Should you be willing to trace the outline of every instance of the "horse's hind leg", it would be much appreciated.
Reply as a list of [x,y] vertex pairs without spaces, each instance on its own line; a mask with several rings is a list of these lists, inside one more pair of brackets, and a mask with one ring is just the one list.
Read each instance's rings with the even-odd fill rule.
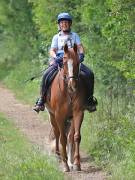
[[55,140],[55,151],[54,149],[57,158],[60,159],[59,145],[59,139],[60,133],[56,122],[55,118],[53,114],[50,114],[50,119],[53,130],[53,132],[55,137],[54,142]]

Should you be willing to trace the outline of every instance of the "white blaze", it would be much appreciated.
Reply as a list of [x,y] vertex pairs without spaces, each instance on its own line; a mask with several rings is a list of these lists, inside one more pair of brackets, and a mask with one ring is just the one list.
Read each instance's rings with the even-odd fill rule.
[[74,60],[70,59],[68,61],[68,67],[69,77],[72,77],[73,75],[73,61]]

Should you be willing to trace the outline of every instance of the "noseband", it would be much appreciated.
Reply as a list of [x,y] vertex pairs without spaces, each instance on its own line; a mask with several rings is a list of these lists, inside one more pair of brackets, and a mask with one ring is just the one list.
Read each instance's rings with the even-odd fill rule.
[[68,81],[69,79],[73,79],[77,81],[78,81],[79,77],[80,76],[75,77],[77,76],[71,76],[67,77]]

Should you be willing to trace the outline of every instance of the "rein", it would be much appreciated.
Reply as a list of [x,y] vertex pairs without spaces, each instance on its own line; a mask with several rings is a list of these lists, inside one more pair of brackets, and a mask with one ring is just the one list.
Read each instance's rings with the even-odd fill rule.
[[66,74],[62,75],[61,73],[61,69],[62,69],[64,68],[59,68],[59,73],[60,71],[61,78],[67,82],[68,80],[73,79],[76,81],[80,80],[79,79],[79,75],[77,76],[69,76]]
[[[62,69],[64,68],[59,68],[58,82],[60,91],[60,94],[62,92],[60,84],[60,78],[61,80],[62,78],[67,85],[68,79],[69,79],[73,78],[78,81],[79,79],[79,77],[77,78],[73,76],[71,77],[67,77],[67,75],[62,75],[61,73],[61,69]],[[69,93],[67,93],[69,101],[69,104],[72,104],[74,102],[75,98],[73,100],[73,96]]]
[[[67,80],[74,79],[76,81],[80,80],[79,79],[79,74],[76,76],[69,76],[66,74],[64,74],[62,78],[63,79],[69,81]],[[63,66],[64,68],[64,63],[61,68],[59,65],[58,68],[58,69],[60,73],[63,68],[64,70]]]
[[[77,59],[73,59],[77,57],[73,54],[73,52],[72,50],[71,55],[69,54],[68,53],[70,53],[71,52],[67,50],[69,49],[65,49],[65,53],[67,53],[68,55],[69,56],[63,56],[63,62],[62,66],[58,66],[58,71],[59,69],[58,76],[58,85],[60,90],[60,94],[64,92],[62,91],[67,91],[68,101],[69,104],[72,104],[75,100],[77,95],[76,91],[77,93],[76,89],[78,89],[77,86],[79,79],[79,73],[77,67],[78,69],[77,64],[78,63],[74,61]],[[74,49],[73,49],[76,53],[78,52]],[[63,84],[61,87],[61,83]]]

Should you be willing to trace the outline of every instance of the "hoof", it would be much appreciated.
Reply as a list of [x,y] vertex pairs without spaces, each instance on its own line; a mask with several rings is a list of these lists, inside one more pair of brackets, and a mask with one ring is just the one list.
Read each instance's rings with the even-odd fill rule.
[[58,162],[60,163],[62,160],[60,155],[56,154],[55,156]]
[[73,170],[76,171],[81,171],[81,169],[80,165],[78,165],[74,164],[73,166]]
[[72,164],[70,165],[69,166],[70,171],[73,171],[73,165]]
[[69,172],[70,170],[68,165],[66,163],[63,168],[63,172]]
[[64,166],[63,171],[64,172],[70,172],[69,166],[68,168],[66,168]]
[[73,169],[73,164],[69,161],[68,160],[68,165],[71,172]]

